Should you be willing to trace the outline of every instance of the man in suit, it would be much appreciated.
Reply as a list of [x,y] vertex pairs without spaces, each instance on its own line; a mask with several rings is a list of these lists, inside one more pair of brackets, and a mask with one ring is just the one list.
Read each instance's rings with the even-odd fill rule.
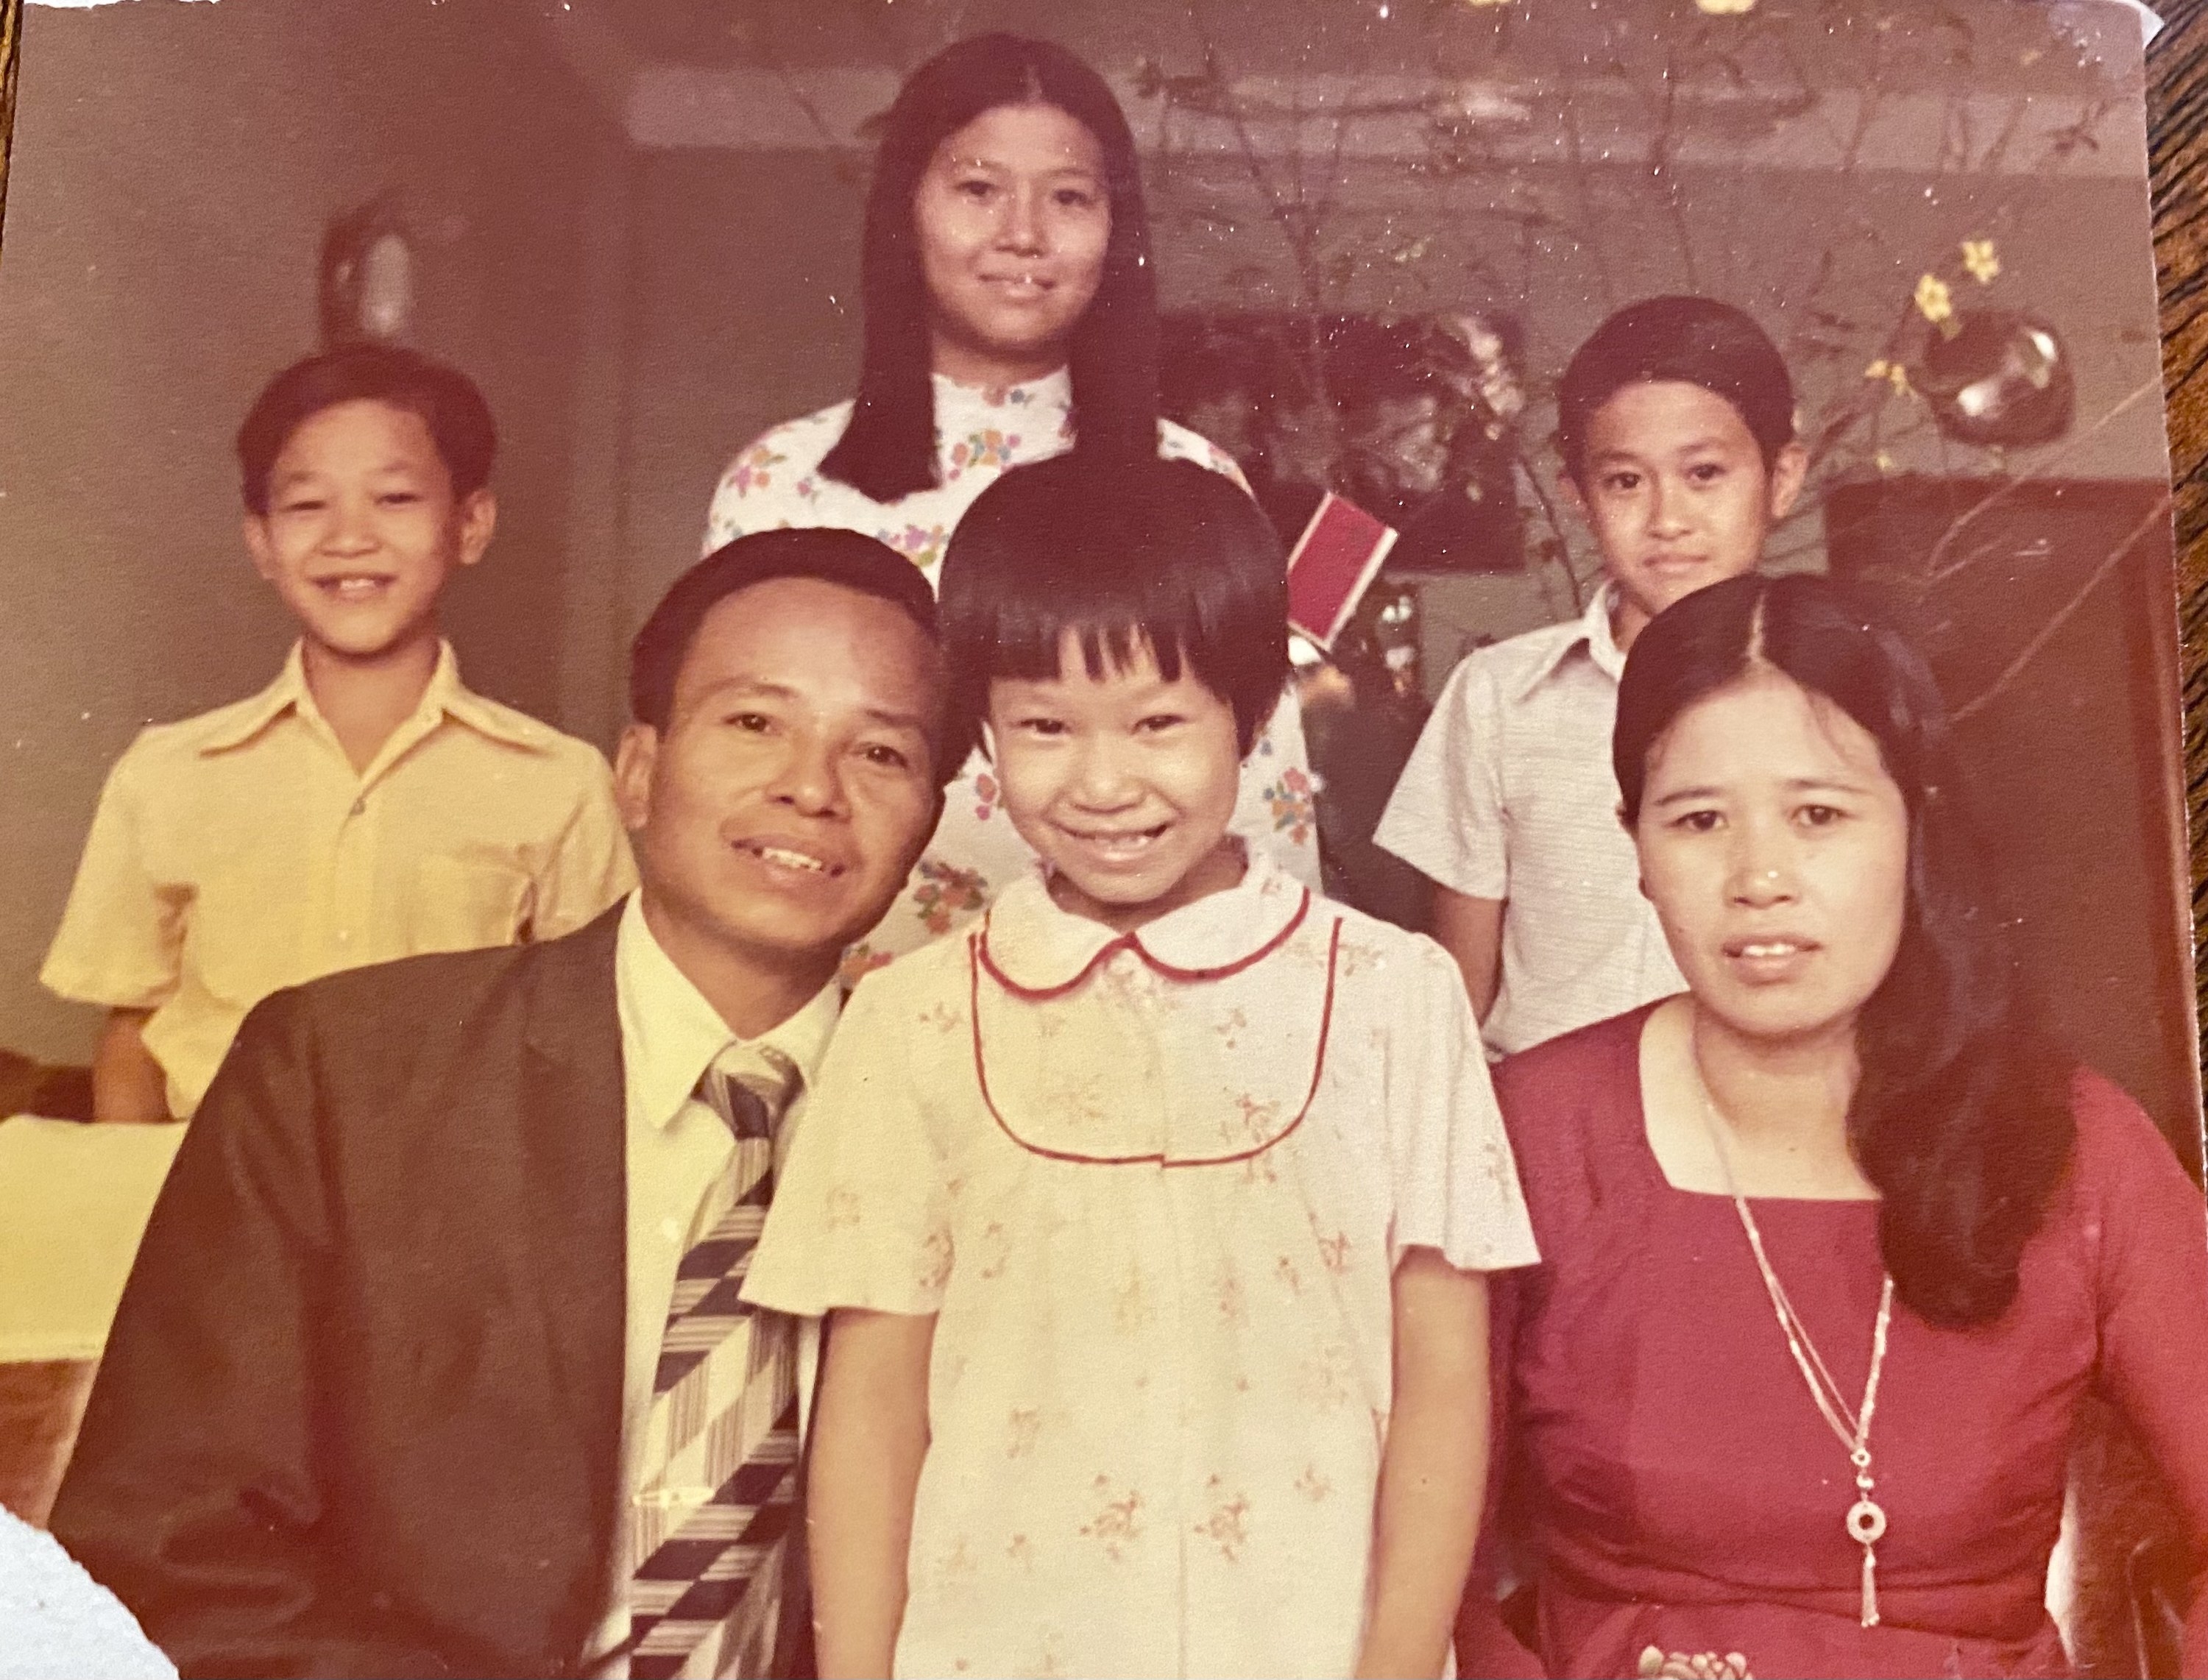
[[851,532],[784,530],[738,539],[685,574],[636,639],[615,790],[644,883],[635,896],[574,935],[536,946],[417,957],[281,992],[253,1011],[187,1137],[137,1256],[52,1527],[189,1675],[665,1675],[769,1671],[790,1529],[801,1365],[791,1323],[733,1305],[790,1113],[835,1022],[840,953],[887,908],[931,833],[957,754],[945,741],[932,594],[908,561]]

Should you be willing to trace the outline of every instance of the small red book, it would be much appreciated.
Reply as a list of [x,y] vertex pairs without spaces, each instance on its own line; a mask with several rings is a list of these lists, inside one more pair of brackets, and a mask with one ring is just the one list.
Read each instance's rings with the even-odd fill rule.
[[1329,652],[1398,537],[1397,531],[1342,497],[1328,492],[1299,538],[1288,559],[1289,624]]

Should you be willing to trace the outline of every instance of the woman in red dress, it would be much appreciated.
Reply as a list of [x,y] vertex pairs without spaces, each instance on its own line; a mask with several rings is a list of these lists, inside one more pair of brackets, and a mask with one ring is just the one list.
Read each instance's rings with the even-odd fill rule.
[[[1649,894],[1690,991],[1519,1054],[1496,1077],[1544,1262],[1497,1292],[1496,1337],[1525,1562],[1538,1592],[1539,1657],[1551,1675],[1901,1676],[2067,1673],[2043,1598],[2079,1402],[2097,1391],[2134,1425],[2163,1473],[2199,1556],[2208,1558],[2208,1215],[2169,1147],[2128,1096],[2089,1070],[2064,1065],[2030,1032],[1959,794],[1942,702],[1918,657],[1821,578],[1748,576],[1695,593],[1657,618],[1636,644],[1622,685],[1613,759]],[[1467,1671],[1494,1672],[1492,1600],[1475,1587],[1461,1635]],[[2208,1674],[2208,1593],[2195,1594],[2185,1673]]]

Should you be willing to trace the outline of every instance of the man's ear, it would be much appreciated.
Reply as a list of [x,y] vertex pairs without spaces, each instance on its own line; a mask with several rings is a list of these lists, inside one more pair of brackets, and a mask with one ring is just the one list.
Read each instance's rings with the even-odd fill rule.
[[626,727],[617,744],[613,768],[615,799],[624,828],[633,834],[645,827],[651,806],[651,794],[660,739],[658,730],[647,724],[633,722]]
[[496,523],[497,506],[495,493],[486,487],[478,489],[462,500],[456,512],[459,530],[457,559],[460,566],[472,566],[481,559],[494,533]]

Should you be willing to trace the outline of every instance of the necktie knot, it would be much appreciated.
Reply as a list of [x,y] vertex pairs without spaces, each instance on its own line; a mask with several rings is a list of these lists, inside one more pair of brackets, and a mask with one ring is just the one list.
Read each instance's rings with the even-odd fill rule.
[[801,1084],[801,1074],[789,1057],[772,1047],[737,1044],[723,1051],[701,1075],[695,1095],[722,1119],[737,1140],[771,1139],[776,1125]]

